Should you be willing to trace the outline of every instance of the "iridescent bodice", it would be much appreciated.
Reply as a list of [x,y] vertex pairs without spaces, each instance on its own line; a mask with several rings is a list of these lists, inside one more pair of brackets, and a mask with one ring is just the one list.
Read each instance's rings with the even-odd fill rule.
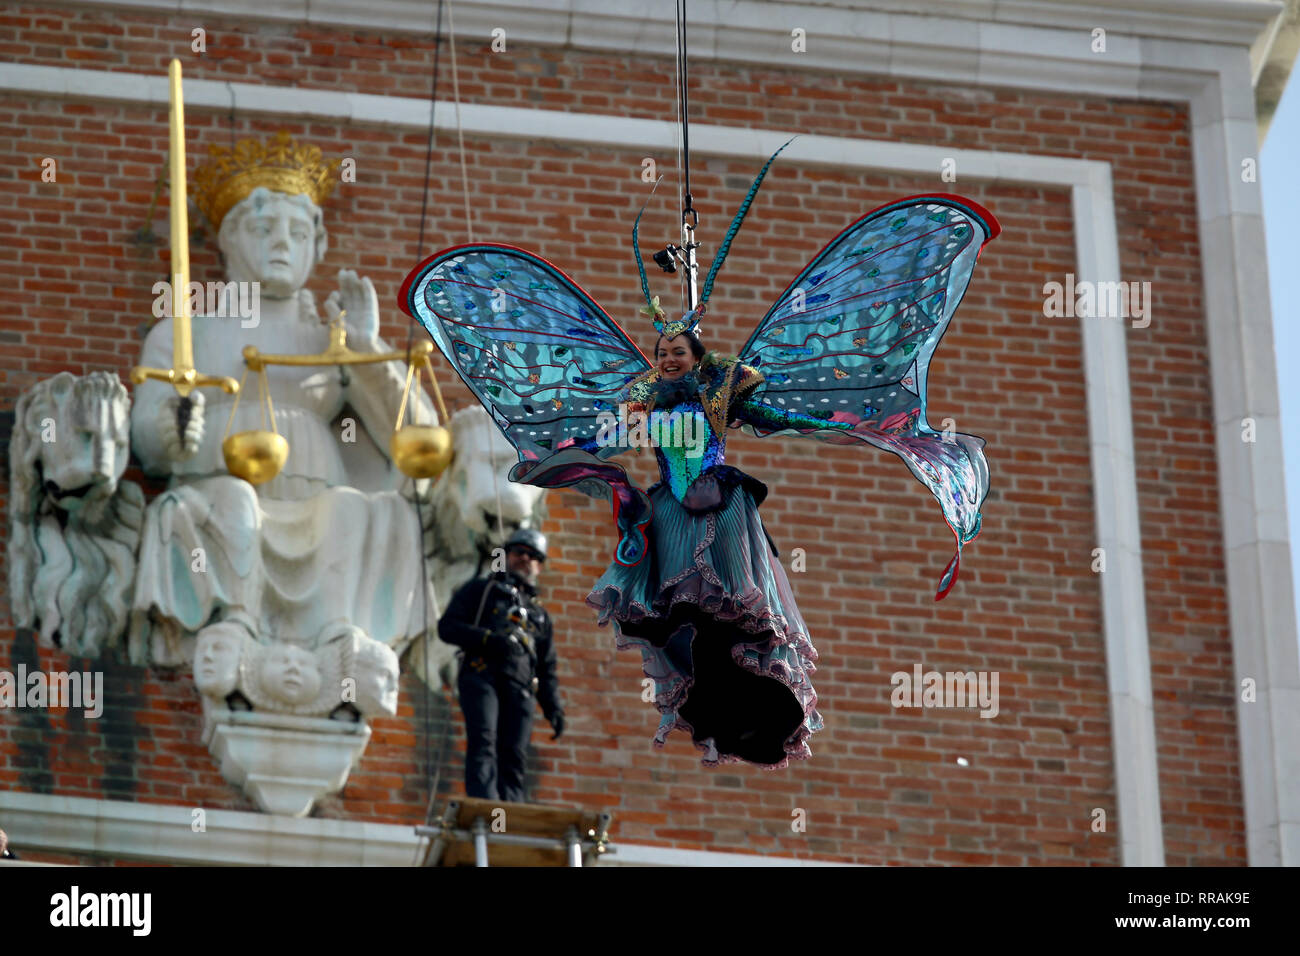
[[[662,482],[684,504],[692,485],[698,478],[725,464],[726,429],[732,422],[749,425],[766,433],[788,430],[846,430],[852,427],[848,422],[833,421],[829,413],[813,414],[780,408],[752,395],[764,377],[755,369],[730,360],[713,363],[702,375],[703,382],[692,396],[658,408],[654,404],[657,373],[650,371],[618,396],[620,407],[627,416],[619,427],[627,430],[630,413],[642,414],[650,407],[644,438],[630,431],[619,432],[634,446],[641,446],[645,439],[653,446]],[[596,454],[605,442],[598,436],[577,443],[577,447],[590,454]]]
[[725,447],[725,434],[719,435],[711,428],[700,401],[687,401],[668,409],[656,409],[651,413],[649,427],[661,479],[679,500],[683,499],[692,482],[709,470],[724,463]]

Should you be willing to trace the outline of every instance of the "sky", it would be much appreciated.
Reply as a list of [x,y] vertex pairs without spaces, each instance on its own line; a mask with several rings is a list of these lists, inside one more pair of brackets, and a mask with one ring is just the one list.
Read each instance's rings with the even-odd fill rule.
[[1294,224],[1300,221],[1300,191],[1295,184],[1300,151],[1300,62],[1296,65],[1261,150],[1259,168],[1268,252],[1268,267],[1283,440],[1289,532],[1292,560],[1293,598],[1300,593],[1300,375],[1296,366],[1300,355],[1300,236]]

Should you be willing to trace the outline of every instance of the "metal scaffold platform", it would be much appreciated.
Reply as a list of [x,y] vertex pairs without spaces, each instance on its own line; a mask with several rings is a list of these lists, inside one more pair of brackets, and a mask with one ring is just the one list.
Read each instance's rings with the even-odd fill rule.
[[611,817],[609,813],[523,803],[462,797],[448,801],[436,825],[415,827],[417,835],[430,841],[422,866],[587,866],[595,864],[602,855],[612,851],[607,842]]

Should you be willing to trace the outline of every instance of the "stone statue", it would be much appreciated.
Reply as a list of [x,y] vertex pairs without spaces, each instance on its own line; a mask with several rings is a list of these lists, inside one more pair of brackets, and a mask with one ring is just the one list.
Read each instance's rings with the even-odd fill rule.
[[[256,487],[228,473],[221,446],[226,435],[265,427],[255,373],[247,377],[242,399],[198,389],[182,400],[167,383],[149,379],[136,387],[134,404],[113,373],[61,374],[20,396],[11,446],[9,577],[15,623],[74,655],[96,655],[124,637],[132,663],[167,667],[191,664],[204,709],[203,739],[229,778],[269,812],[303,816],[320,795],[340,788],[371,736],[367,721],[398,713],[399,656],[412,645],[412,666],[456,683],[451,647],[421,637],[458,587],[485,567],[514,527],[540,523],[543,491],[506,479],[517,455],[478,406],[452,417],[454,463],[437,482],[409,481],[389,461],[389,441],[406,376],[401,362],[330,367],[271,365],[266,377],[276,430],[289,442],[289,456],[280,474]],[[209,299],[190,321],[195,363],[206,375],[244,378],[244,346],[265,354],[316,355],[331,341],[329,323],[346,328],[348,347],[357,352],[390,352],[379,336],[379,307],[370,281],[344,269],[321,314],[305,285],[327,249],[321,205],[332,186],[333,169],[318,152],[281,134],[266,145],[247,140],[196,171],[194,199],[216,231],[228,281],[208,284]],[[172,367],[173,319],[163,318],[149,331],[139,365]],[[146,509],[139,486],[120,480],[128,458],[128,442],[146,473],[169,482]],[[413,389],[406,422],[437,423],[422,389]]]
[[[242,627],[255,645],[288,645],[257,657],[273,673],[301,686],[276,690],[260,678],[248,698],[280,713],[298,713],[306,706],[307,656],[323,649],[331,622],[344,621],[399,653],[423,628],[418,524],[412,503],[395,491],[407,479],[387,462],[387,447],[403,389],[405,369],[399,362],[334,367],[270,366],[266,373],[277,430],[289,441],[289,457],[280,475],[256,487],[228,474],[221,448],[227,421],[230,433],[265,427],[252,374],[232,419],[235,397],[196,389],[185,403],[167,383],[150,380],[137,387],[131,423],[132,447],[148,475],[170,477],[169,488],[148,506],[132,619],[130,654],[137,663],[180,665],[192,659],[194,638],[222,623]],[[192,318],[193,355],[207,374],[242,377],[244,345],[272,354],[315,354],[327,348],[329,330],[305,284],[326,252],[327,237],[319,204],[332,185],[331,169],[313,148],[298,146],[283,133],[267,147],[249,140],[196,171],[195,199],[216,230],[228,277],[216,309]],[[390,350],[378,336],[379,317],[375,291],[369,280],[342,270],[338,289],[324,303],[328,319],[345,323],[349,347],[361,353]],[[172,319],[157,322],[145,341],[140,364],[167,368],[172,360]],[[410,415],[427,424],[437,419],[422,390],[416,390]],[[257,303],[254,316],[241,306]]]
[[65,372],[41,382],[19,396],[9,451],[10,476],[8,570],[14,625],[37,630],[42,644],[59,647],[73,656],[93,656],[117,643],[125,630],[131,600],[144,503],[139,485],[120,480],[128,459],[128,421],[130,402],[125,388],[114,373],[99,371],[80,377]]
[[[256,372],[247,375],[240,400],[221,392],[196,390],[183,400],[168,383],[149,380],[137,386],[131,417],[131,445],[147,475],[169,478],[168,487],[146,509],[127,643],[133,662],[173,667],[192,662],[204,709],[203,738],[228,779],[242,786],[268,812],[303,815],[320,795],[340,788],[370,738],[365,718],[396,714],[397,656],[424,631],[424,606],[433,602],[432,588],[421,567],[422,536],[412,498],[428,493],[427,482],[412,482],[390,464],[388,448],[407,372],[400,362],[329,367],[272,365],[265,370],[274,423],[264,420]],[[380,311],[371,281],[344,269],[321,315],[306,285],[328,244],[320,206],[332,187],[336,166],[322,162],[319,149],[295,143],[283,132],[267,144],[247,140],[196,170],[192,182],[195,202],[215,229],[227,276],[190,324],[195,363],[205,374],[243,379],[245,346],[270,355],[316,355],[329,347],[331,323],[345,328],[348,348],[364,354],[391,351],[378,335]],[[278,475],[256,486],[229,474],[221,446],[226,435],[273,427],[288,441],[289,456]],[[165,317],[152,328],[142,348],[141,366],[172,367],[173,319]],[[407,421],[436,424],[436,416],[422,389],[412,389]]]

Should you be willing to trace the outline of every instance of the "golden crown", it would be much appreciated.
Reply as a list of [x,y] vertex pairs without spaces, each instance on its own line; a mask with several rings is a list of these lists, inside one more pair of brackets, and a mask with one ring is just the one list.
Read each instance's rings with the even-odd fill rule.
[[232,149],[210,146],[210,160],[196,169],[190,180],[189,194],[215,229],[219,229],[222,221],[232,207],[247,197],[259,186],[290,194],[305,194],[319,206],[332,190],[341,160],[324,163],[320,148],[296,142],[287,131],[281,131],[266,144],[253,139],[241,140]]

